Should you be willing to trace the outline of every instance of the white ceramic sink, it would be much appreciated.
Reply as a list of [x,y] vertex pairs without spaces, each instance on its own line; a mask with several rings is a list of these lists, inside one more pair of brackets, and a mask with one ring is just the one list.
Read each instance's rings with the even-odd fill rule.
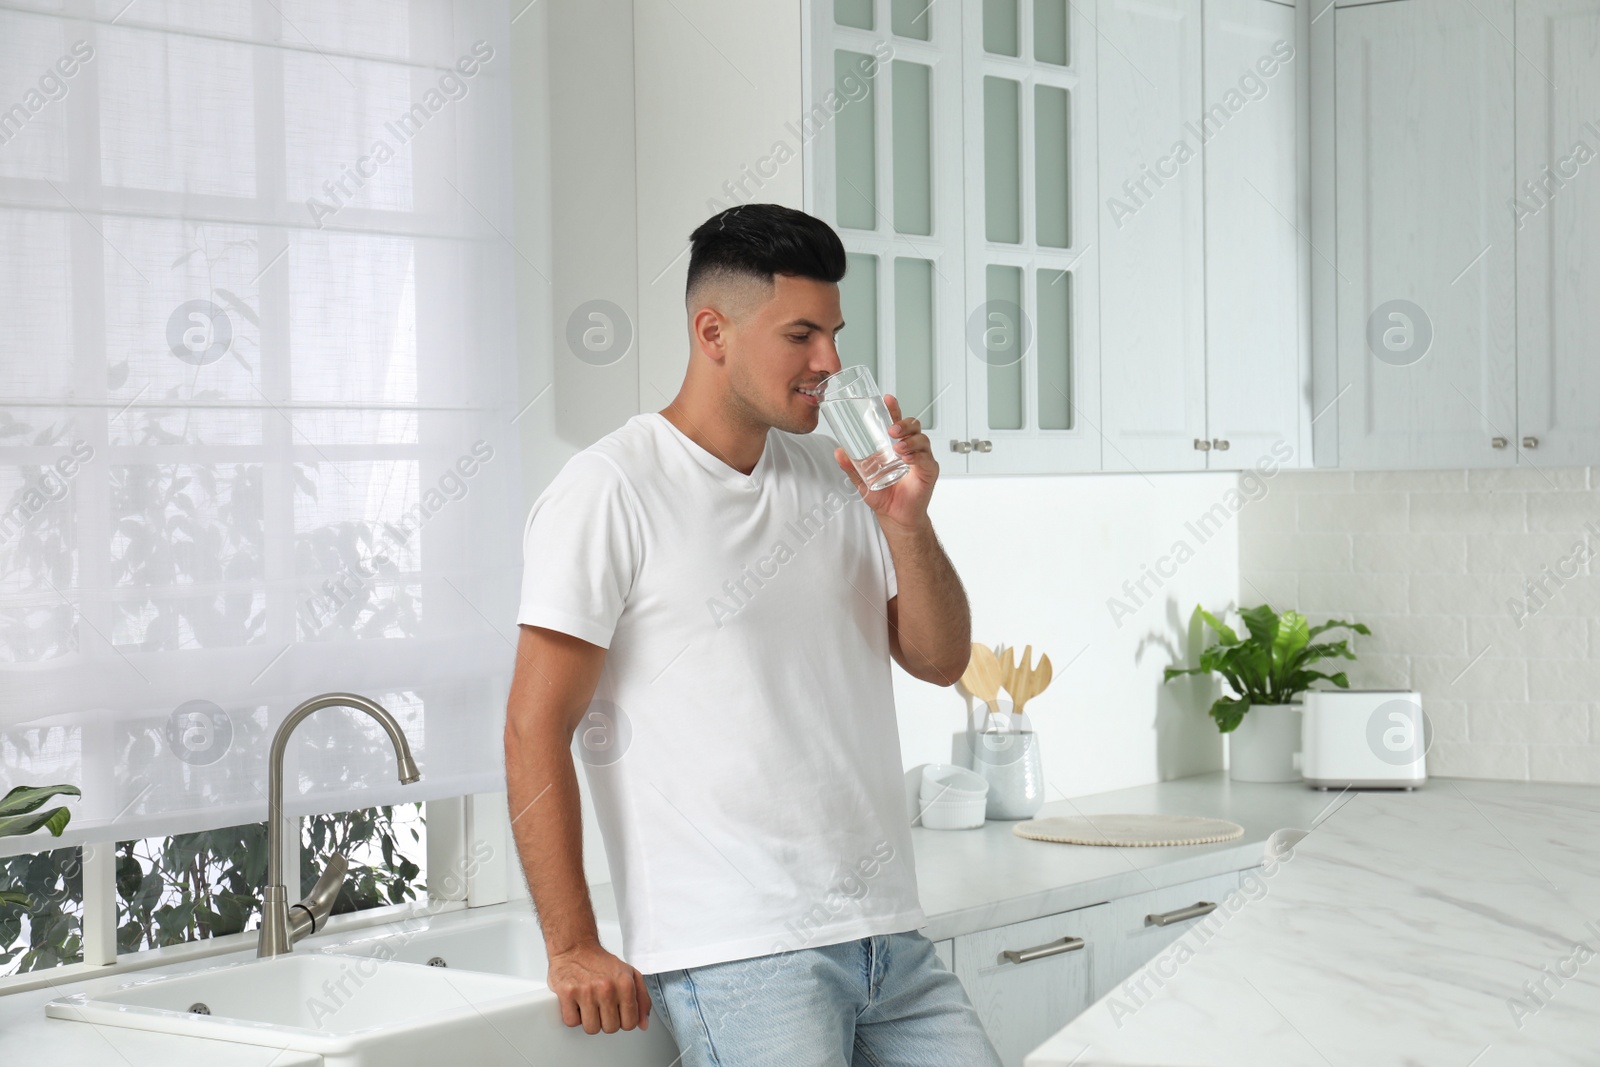
[[[254,960],[134,982],[108,992],[75,994],[48,1003],[45,1011],[52,1018],[313,1053],[322,1056],[326,1067],[353,1067],[464,1063],[511,1067],[614,1064],[623,1067],[663,1067],[677,1053],[657,1020],[649,1031],[590,1035],[563,1025],[556,997],[538,981],[460,969],[419,966],[364,956],[299,952],[269,960]],[[203,1004],[209,1015],[191,1010]]]
[[[521,912],[480,915],[458,912],[404,921],[377,932],[316,947],[318,951],[339,954],[354,954],[398,961],[527,978],[542,982],[547,978],[548,964],[543,936],[534,914]],[[613,951],[620,951],[621,937],[619,924],[602,920],[598,925],[602,945]]]

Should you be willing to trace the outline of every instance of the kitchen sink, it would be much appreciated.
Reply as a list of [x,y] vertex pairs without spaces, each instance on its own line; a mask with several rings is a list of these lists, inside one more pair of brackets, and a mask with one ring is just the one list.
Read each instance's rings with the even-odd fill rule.
[[[485,915],[457,912],[404,921],[380,933],[317,946],[319,952],[344,955],[351,954],[418,964],[533,979],[542,983],[547,977],[548,964],[543,937],[534,915],[525,911]],[[602,920],[597,924],[602,945],[614,952],[621,950],[620,925]]]
[[614,1065],[621,1067],[662,1067],[677,1054],[658,1018],[650,1030],[590,1035],[562,1023],[557,998],[539,981],[454,967],[422,966],[355,953],[300,952],[133,982],[109,991],[76,994],[48,1002],[45,1013],[53,1018],[318,1054],[327,1067],[410,1064],[467,1063],[511,1067]]

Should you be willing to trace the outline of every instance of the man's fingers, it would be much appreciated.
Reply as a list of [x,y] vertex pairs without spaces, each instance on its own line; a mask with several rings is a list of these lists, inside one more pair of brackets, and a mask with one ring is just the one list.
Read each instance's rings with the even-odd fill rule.
[[601,993],[599,1000],[599,1012],[601,1029],[608,1034],[616,1032],[619,1028],[619,1009],[618,1000],[614,990],[609,989]]
[[574,995],[567,991],[559,991],[558,997],[563,1023],[569,1027],[578,1026],[582,1021],[582,1014],[581,1009]]
[[633,1030],[638,1024],[638,1008],[633,977],[627,974],[617,977],[614,986],[616,1003],[618,1004],[620,1025],[623,1030]]
[[637,998],[637,1012],[640,1030],[648,1029],[649,1016],[652,1008],[652,1002],[642,975],[636,968],[634,972]]
[[582,1024],[585,1032],[592,1035],[598,1033],[601,1028],[602,1016],[600,1007],[595,998],[585,989],[584,995],[580,1000],[582,1011]]

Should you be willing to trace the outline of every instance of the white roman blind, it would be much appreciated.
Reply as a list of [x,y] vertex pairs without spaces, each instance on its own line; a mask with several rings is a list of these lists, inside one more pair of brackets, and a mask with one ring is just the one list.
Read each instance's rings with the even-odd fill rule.
[[509,17],[505,3],[458,0],[5,0],[0,3],[0,788],[67,781],[83,788],[68,839],[125,840],[265,819],[267,751],[273,729],[297,702],[323,691],[351,690],[383,702],[406,727],[424,779],[401,788],[388,743],[370,720],[351,711],[323,710],[301,727],[289,761],[289,812],[303,814],[488,790],[502,782],[501,727],[512,658],[500,621],[514,617],[522,515],[516,446]]

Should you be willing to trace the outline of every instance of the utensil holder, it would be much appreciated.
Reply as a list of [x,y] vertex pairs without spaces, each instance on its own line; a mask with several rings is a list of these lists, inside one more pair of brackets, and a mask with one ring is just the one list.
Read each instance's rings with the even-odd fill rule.
[[985,815],[990,819],[1025,819],[1034,816],[1043,804],[1045,787],[1037,735],[1030,729],[984,730],[973,735],[972,768],[990,782]]

